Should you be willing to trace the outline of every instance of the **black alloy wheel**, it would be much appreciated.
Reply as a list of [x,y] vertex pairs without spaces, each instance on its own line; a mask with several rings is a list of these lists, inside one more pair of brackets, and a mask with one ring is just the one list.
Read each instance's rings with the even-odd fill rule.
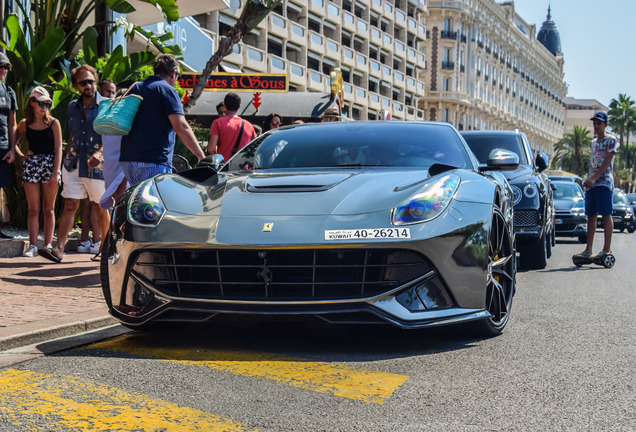
[[482,336],[497,336],[502,332],[508,321],[515,289],[515,254],[510,227],[506,225],[505,217],[497,207],[493,214],[492,224],[490,234],[488,252],[488,271],[486,283],[486,299],[485,306],[490,315],[486,320],[478,321],[480,325],[475,328]]

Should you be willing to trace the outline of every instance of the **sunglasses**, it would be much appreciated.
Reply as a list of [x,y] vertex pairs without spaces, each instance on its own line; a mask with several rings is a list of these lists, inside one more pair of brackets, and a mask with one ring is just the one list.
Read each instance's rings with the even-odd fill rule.
[[272,121],[271,124],[273,126],[279,126],[280,124],[280,122],[278,122]]
[[40,101],[36,101],[39,107],[46,107],[47,109],[51,108],[52,104],[53,103],[44,102]]
[[9,65],[2,65],[1,64],[0,69],[9,70],[11,69],[11,66]]
[[84,87],[90,84],[91,85],[95,83],[95,80],[89,79],[85,79],[87,80],[78,81],[78,84],[83,87]]

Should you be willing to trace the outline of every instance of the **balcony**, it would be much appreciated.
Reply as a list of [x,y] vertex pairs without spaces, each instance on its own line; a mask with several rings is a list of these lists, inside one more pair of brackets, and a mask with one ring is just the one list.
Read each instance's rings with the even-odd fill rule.
[[301,46],[305,46],[307,43],[306,31],[304,27],[292,22],[290,22],[289,34],[288,39],[293,42]]
[[382,44],[382,35],[381,31],[377,28],[373,26],[370,26],[370,42],[378,46]]
[[443,30],[442,32],[441,30],[440,37],[443,39],[453,40],[457,40],[458,34],[458,32],[456,31],[451,31]]
[[329,78],[317,71],[313,70],[308,70],[309,79],[307,83],[308,89],[315,90],[319,92],[327,93],[329,90]]
[[356,21],[356,17],[348,11],[344,11],[342,27],[350,31],[355,34],[357,32]]
[[325,10],[325,4],[327,0],[309,0],[308,3],[308,10],[313,12],[321,16],[324,16],[326,11]]
[[268,63],[268,73],[288,73],[287,68],[287,64],[286,60],[274,55],[270,54],[270,60]]
[[269,21],[268,28],[267,30],[269,34],[275,35],[281,38],[287,38],[288,36],[287,24],[285,20],[281,17],[276,14],[269,14]]
[[313,31],[309,31],[308,48],[313,51],[320,54],[324,55],[326,52],[326,47],[324,41],[324,37],[317,33]]
[[443,62],[442,63],[442,69],[445,70],[454,70],[455,66],[455,62],[445,61]]
[[347,47],[342,47],[342,55],[341,62],[346,65],[353,67],[355,67],[355,55],[354,51]]
[[243,55],[243,66],[251,69],[258,70],[266,70],[267,67],[266,62],[266,53],[250,46],[244,46]]

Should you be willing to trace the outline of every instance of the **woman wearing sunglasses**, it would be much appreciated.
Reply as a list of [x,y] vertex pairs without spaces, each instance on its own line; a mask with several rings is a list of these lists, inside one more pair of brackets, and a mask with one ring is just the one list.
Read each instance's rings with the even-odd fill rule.
[[47,90],[40,86],[36,86],[31,93],[24,111],[25,117],[18,125],[16,133],[16,143],[24,135],[28,142],[28,151],[24,155],[16,145],[16,152],[23,160],[23,179],[28,207],[28,225],[30,246],[22,255],[28,257],[38,256],[37,241],[39,230],[39,217],[42,201],[44,226],[44,240],[45,248],[51,249],[52,240],[55,223],[54,206],[61,178],[60,168],[62,159],[62,133],[59,121],[51,116],[50,111],[53,102]]
[[262,131],[263,133],[273,129],[275,129],[282,125],[282,120],[281,116],[277,113],[273,112],[266,117],[263,123]]

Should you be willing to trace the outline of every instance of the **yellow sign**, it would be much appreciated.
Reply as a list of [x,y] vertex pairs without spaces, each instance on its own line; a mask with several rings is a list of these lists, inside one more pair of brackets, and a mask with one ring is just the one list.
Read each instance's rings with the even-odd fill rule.
[[336,68],[330,73],[331,96],[337,100],[341,109],[344,105],[343,100],[344,90],[342,72],[340,68]]

